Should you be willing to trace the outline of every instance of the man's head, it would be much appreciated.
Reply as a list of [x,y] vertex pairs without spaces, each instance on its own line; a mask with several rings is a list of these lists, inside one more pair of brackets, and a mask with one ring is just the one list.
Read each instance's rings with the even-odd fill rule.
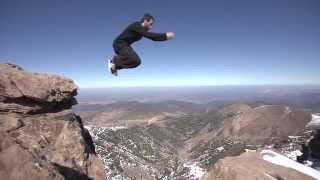
[[154,17],[150,14],[144,14],[144,15],[141,19],[142,26],[148,29],[151,29],[152,28],[155,21]]

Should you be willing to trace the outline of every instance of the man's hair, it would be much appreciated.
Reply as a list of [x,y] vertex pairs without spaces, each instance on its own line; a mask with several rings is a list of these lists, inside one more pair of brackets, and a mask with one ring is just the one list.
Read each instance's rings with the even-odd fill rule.
[[154,18],[151,14],[148,13],[144,14],[145,15],[141,18],[141,22],[144,22],[144,20],[150,21],[152,19],[154,21],[156,20]]

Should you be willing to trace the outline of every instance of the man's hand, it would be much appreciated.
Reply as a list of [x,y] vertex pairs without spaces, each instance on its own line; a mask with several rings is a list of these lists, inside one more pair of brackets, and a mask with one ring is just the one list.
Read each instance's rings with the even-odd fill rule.
[[175,33],[171,32],[167,32],[166,34],[167,40],[171,39],[175,37]]

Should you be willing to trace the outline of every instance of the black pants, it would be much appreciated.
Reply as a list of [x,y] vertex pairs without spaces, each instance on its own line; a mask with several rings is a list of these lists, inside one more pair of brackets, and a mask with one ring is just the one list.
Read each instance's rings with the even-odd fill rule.
[[115,43],[114,48],[115,52],[117,55],[113,57],[113,62],[116,66],[116,69],[123,69],[134,68],[140,65],[141,63],[141,59],[133,49],[131,46],[117,46]]

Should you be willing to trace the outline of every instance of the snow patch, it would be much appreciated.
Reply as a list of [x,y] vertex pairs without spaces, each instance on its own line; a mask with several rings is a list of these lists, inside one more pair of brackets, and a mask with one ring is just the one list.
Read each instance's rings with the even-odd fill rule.
[[220,152],[224,150],[224,147],[222,146],[215,149]]
[[192,176],[193,180],[201,180],[203,175],[204,175],[206,171],[203,168],[199,167],[197,162],[187,162],[186,164],[185,162],[183,166],[189,168],[190,168],[190,175]]
[[116,131],[120,129],[127,129],[127,127],[125,126],[113,126],[115,127],[110,127],[108,128],[114,131]]
[[297,157],[302,155],[303,153],[299,150],[296,150],[292,151],[288,152],[290,153],[286,153],[286,156],[291,159],[293,160],[297,160]]
[[320,179],[320,173],[316,170],[312,168],[306,166],[290,159],[280,154],[270,150],[262,150],[261,153],[261,155],[264,160],[269,162],[273,164],[279,165],[284,167],[291,168],[302,173],[310,176],[316,179]]
[[285,106],[285,113],[289,114],[290,113],[292,112],[289,106]]
[[246,149],[245,148],[245,152],[256,152],[258,150]]
[[106,129],[114,131],[116,131],[120,129],[125,129],[129,128],[125,126],[120,126],[106,127],[98,127],[87,125],[89,126],[84,126],[87,130],[88,128],[89,133],[93,128],[100,128],[102,130],[106,130]]
[[307,124],[307,128],[308,127],[315,129],[320,129],[320,114],[318,113],[316,114],[312,114],[312,120]]

